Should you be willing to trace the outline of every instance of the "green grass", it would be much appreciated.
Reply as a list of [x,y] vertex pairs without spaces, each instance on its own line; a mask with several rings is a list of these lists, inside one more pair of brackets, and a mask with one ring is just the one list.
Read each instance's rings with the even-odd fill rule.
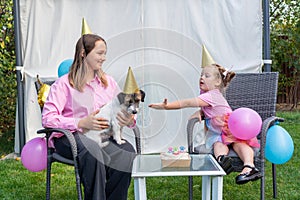
[[[0,162],[0,199],[13,200],[20,200],[45,199],[45,184],[46,176],[45,171],[34,173],[29,171],[24,168],[20,161],[14,160],[5,160]],[[279,124],[289,132],[293,139],[295,148],[293,156],[288,162],[282,165],[277,165],[277,187],[278,193],[277,199],[282,200],[296,200],[300,199],[299,187],[300,185],[300,174],[299,170],[300,162],[300,152],[299,148],[300,140],[300,112],[280,112],[276,115],[285,118],[285,122]],[[149,200],[184,199],[188,199],[188,177],[162,177],[160,178],[147,178],[147,195]],[[53,163],[52,176],[51,199],[76,199],[76,193],[74,172],[72,167],[56,163]],[[224,177],[223,200],[236,199],[242,200],[245,199],[260,199],[260,181],[247,183],[246,185],[236,185],[234,179],[237,174],[233,173]],[[11,136],[12,132],[0,135],[0,155],[4,155],[13,151],[13,141]],[[271,163],[266,161],[266,180],[265,195],[266,199],[272,199],[272,180]],[[201,177],[194,177],[194,199],[201,199]],[[134,194],[133,181],[129,190],[128,200],[134,200]]]

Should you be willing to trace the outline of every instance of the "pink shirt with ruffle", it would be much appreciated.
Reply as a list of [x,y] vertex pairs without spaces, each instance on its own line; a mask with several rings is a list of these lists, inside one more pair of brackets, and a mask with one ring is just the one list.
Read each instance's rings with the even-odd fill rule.
[[198,97],[210,105],[210,106],[203,107],[201,108],[204,114],[206,119],[206,123],[208,130],[206,141],[206,146],[207,148],[211,147],[214,143],[218,141],[222,142],[227,145],[234,142],[238,142],[245,143],[253,147],[261,147],[256,137],[252,138],[248,140],[241,140],[233,136],[230,131],[228,127],[228,119],[232,111],[232,110],[227,101],[222,94],[219,89],[215,89],[206,92],[202,92]]

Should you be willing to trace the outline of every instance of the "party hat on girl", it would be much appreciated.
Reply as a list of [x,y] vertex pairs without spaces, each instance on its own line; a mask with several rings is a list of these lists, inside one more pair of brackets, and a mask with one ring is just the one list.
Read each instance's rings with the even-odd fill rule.
[[212,57],[206,48],[205,45],[202,45],[202,63],[201,67],[210,66],[208,65],[214,64],[216,63],[213,59]]

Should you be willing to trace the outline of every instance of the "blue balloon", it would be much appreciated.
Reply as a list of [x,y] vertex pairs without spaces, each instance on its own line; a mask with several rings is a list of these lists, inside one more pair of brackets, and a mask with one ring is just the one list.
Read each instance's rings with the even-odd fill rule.
[[282,164],[290,160],[293,154],[294,148],[294,144],[292,139],[288,132],[285,129],[278,125],[273,125],[268,129],[266,139],[265,151],[265,155],[266,159],[275,164]]
[[63,61],[62,61],[58,68],[58,77],[60,77],[68,73],[71,66],[73,62],[73,59],[67,59]]

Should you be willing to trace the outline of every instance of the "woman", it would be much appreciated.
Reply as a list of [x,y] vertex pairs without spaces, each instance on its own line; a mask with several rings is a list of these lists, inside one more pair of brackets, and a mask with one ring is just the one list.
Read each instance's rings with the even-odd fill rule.
[[[109,127],[108,120],[94,117],[102,106],[114,98],[120,91],[119,87],[114,79],[102,71],[102,65],[106,58],[107,45],[104,39],[97,35],[91,34],[86,34],[79,39],[76,45],[74,60],[69,73],[59,78],[52,86],[47,100],[44,105],[42,116],[42,122],[44,127],[69,129],[73,133],[77,142],[80,178],[84,188],[84,196],[86,200],[91,199],[127,199],[127,194],[131,179],[131,173],[132,163],[135,156],[135,150],[129,142],[121,145],[117,144],[114,140],[110,139],[109,145],[102,149],[93,141],[84,136],[85,131],[90,130],[101,130]],[[56,132],[50,139],[54,143],[50,143],[59,154],[68,158],[72,158],[72,154],[70,149],[70,145],[66,137]],[[121,111],[123,112],[118,114],[117,118],[121,126],[135,127],[135,120],[133,116],[125,111]]]

